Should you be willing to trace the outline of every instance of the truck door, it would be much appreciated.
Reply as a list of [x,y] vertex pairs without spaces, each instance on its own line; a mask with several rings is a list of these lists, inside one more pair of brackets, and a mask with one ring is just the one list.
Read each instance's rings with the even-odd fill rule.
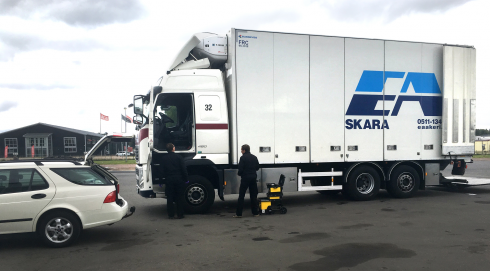
[[[384,75],[379,73],[380,76],[384,76],[383,80],[384,84],[384,109],[385,114],[384,119],[389,127],[389,129],[383,129],[384,135],[384,145],[383,147],[385,160],[421,160],[421,142],[422,130],[417,120],[422,119],[426,119],[422,110],[420,102],[417,98],[422,97],[420,91],[424,90],[419,85],[419,80],[411,80],[412,75],[416,75],[417,79],[422,75],[427,75],[435,80],[434,74],[422,74],[422,44],[418,43],[389,41],[385,41],[385,68]],[[426,81],[433,86],[437,86],[435,92],[440,95],[440,91],[437,82]],[[434,116],[426,116],[432,120]],[[427,90],[433,90],[429,86]],[[437,115],[437,120],[441,117]]]
[[274,108],[275,163],[310,163],[309,121],[309,36],[305,35],[283,34],[274,33],[274,68],[273,72],[274,84],[273,94]]
[[344,144],[344,42],[344,38],[310,36],[310,104],[311,162],[343,162],[345,153]]
[[158,151],[166,151],[165,147],[167,143],[171,143],[175,146],[176,152],[194,152],[195,148],[194,143],[195,142],[194,129],[195,120],[193,106],[193,98],[192,94],[186,93],[162,93],[157,96],[153,112],[154,116],[153,130],[153,134],[154,149]]
[[443,51],[443,75],[444,79],[443,104],[442,131],[442,155],[469,155],[474,154],[474,147],[476,116],[476,52],[474,48],[459,47],[453,46],[444,46]]
[[[196,138],[197,154],[229,154],[229,144],[228,121],[226,99],[222,93],[200,93],[196,100]],[[222,163],[228,163],[228,155],[221,156],[223,160]]]
[[345,38],[345,43],[345,157],[345,161],[383,161],[383,129],[387,128],[384,122],[383,93],[384,45],[384,41]]

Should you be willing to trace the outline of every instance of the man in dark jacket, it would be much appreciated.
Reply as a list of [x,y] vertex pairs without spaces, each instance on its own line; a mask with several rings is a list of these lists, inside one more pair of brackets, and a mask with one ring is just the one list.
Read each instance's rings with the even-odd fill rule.
[[163,173],[166,182],[165,191],[167,198],[167,210],[169,219],[173,219],[175,214],[173,203],[174,201],[176,203],[177,211],[177,218],[180,219],[184,218],[183,206],[184,202],[184,189],[185,183],[188,183],[188,176],[186,168],[184,162],[183,158],[179,155],[175,154],[175,146],[171,143],[167,143],[166,148],[168,154],[164,155],[161,161],[163,169]]
[[241,218],[242,216],[243,207],[244,199],[247,189],[249,189],[250,196],[251,202],[251,208],[253,216],[258,216],[257,203],[257,196],[258,192],[256,180],[257,180],[257,176],[256,172],[259,168],[259,164],[258,160],[256,156],[250,153],[250,146],[246,144],[241,147],[242,156],[240,159],[238,167],[238,175],[241,176],[241,182],[239,190],[239,195],[237,208],[236,213],[237,214],[232,217],[237,218]]

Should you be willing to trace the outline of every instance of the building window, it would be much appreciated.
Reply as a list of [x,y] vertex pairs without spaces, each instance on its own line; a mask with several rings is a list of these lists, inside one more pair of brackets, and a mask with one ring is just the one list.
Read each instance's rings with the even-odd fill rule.
[[64,137],[64,152],[67,153],[75,153],[77,152],[76,143],[76,138],[74,137]]
[[9,147],[8,148],[8,155],[18,155],[18,145],[17,138],[5,138],[4,140],[5,146]]

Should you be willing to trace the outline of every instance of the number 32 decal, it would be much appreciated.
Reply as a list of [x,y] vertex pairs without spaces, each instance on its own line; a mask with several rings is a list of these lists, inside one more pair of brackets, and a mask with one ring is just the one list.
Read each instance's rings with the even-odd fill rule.
[[212,104],[205,104],[205,111],[212,111]]

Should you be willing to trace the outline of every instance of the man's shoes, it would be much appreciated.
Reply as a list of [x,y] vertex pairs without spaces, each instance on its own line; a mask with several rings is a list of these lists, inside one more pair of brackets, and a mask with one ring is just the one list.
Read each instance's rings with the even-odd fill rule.
[[259,217],[261,215],[257,214],[252,216],[256,217]]
[[242,218],[242,216],[234,215],[233,214],[233,218]]

